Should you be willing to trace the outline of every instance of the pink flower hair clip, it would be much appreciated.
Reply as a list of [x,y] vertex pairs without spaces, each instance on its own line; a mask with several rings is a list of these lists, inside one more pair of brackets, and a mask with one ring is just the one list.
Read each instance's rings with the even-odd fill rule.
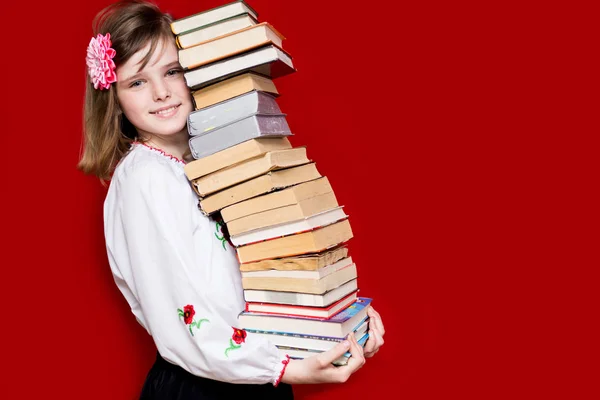
[[110,32],[105,35],[99,34],[91,39],[87,49],[86,63],[88,68],[88,73],[95,89],[109,89],[112,83],[117,82],[117,77],[115,71],[116,66],[112,60],[117,52],[111,47]]

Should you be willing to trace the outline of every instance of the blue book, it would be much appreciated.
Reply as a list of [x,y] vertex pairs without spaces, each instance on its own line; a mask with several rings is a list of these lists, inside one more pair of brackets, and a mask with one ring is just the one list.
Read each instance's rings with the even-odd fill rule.
[[244,311],[238,317],[240,328],[251,330],[270,331],[274,331],[295,334],[314,336],[344,337],[354,329],[361,321],[367,317],[367,308],[373,300],[370,298],[359,297],[355,302],[331,318],[323,320],[293,316],[281,316],[270,314]]

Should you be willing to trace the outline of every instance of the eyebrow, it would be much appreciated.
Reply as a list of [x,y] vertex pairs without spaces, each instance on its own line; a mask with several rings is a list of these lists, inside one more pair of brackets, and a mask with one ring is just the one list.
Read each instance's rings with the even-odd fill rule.
[[[137,79],[142,75],[143,71],[139,71],[139,72],[125,79],[121,80],[121,82],[126,83],[133,81]],[[166,69],[170,69],[176,67],[181,67],[179,61],[174,61],[166,65],[162,68]]]

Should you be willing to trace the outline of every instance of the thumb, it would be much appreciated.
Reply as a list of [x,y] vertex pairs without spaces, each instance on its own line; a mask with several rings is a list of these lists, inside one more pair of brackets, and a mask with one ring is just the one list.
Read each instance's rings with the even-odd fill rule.
[[349,351],[350,347],[350,342],[348,338],[343,341],[339,343],[331,349],[318,354],[318,356],[323,366],[327,366],[327,365],[332,363],[347,352]]

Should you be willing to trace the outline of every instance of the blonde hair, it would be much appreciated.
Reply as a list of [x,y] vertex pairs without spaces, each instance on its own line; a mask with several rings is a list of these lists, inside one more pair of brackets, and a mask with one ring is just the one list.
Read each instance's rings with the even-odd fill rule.
[[[132,142],[137,139],[137,131],[124,115],[118,103],[115,83],[107,90],[95,89],[86,71],[86,87],[83,117],[83,136],[82,153],[77,168],[88,174],[96,175],[103,183],[110,178],[116,165],[127,153]],[[113,60],[117,67],[125,63],[137,52],[150,43],[150,50],[142,61],[140,69],[145,67],[158,44],[164,40],[175,40],[170,25],[173,19],[169,14],[161,12],[157,5],[147,1],[135,0],[123,0],[106,7],[97,14],[93,21],[93,35],[110,33],[113,48],[116,54]]]

